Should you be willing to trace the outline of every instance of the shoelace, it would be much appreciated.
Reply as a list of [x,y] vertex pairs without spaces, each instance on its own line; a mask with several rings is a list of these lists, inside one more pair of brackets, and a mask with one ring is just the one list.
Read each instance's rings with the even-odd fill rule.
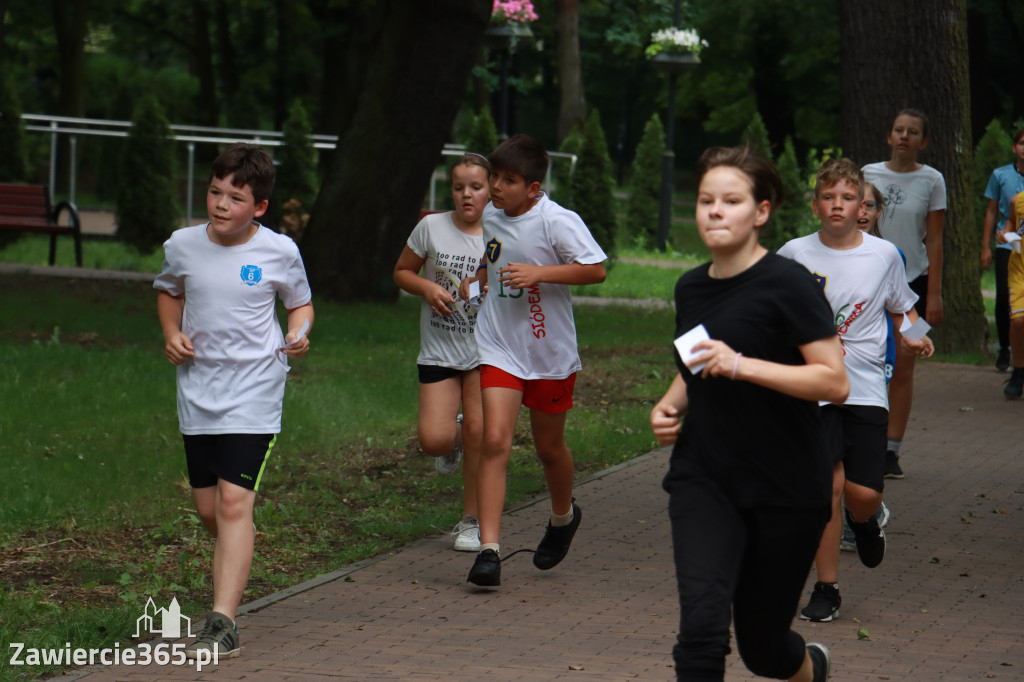
[[502,558],[499,558],[499,562],[503,563],[509,559],[517,554],[526,552],[527,553],[535,553],[535,549],[522,548],[524,549],[517,550],[513,552]]

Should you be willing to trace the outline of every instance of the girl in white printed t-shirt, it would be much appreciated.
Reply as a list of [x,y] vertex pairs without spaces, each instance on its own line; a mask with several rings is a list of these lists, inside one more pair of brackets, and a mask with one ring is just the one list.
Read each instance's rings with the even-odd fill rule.
[[415,227],[395,266],[394,282],[404,290],[422,298],[420,324],[421,349],[417,360],[419,375],[419,395],[418,440],[423,450],[434,457],[437,473],[448,475],[456,471],[461,459],[463,463],[464,517],[453,529],[454,550],[478,552],[480,546],[477,495],[477,476],[482,433],[482,416],[479,363],[475,334],[476,310],[469,302],[459,298],[457,292],[461,280],[475,273],[484,248],[481,222],[483,210],[489,199],[490,166],[486,158],[470,152],[460,157],[450,170],[454,211],[426,215]]

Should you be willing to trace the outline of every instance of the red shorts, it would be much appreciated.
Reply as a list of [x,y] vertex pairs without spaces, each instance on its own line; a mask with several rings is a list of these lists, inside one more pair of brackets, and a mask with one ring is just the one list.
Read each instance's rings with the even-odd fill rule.
[[573,407],[573,396],[575,381],[575,373],[563,379],[554,380],[544,379],[524,380],[494,366],[480,365],[481,389],[497,387],[514,389],[523,392],[523,405],[530,409],[535,409],[543,413],[552,415],[564,412]]

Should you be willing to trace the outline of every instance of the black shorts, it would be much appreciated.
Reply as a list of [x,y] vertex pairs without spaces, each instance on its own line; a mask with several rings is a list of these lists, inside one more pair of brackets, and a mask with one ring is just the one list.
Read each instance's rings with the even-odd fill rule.
[[260,480],[271,451],[276,441],[276,434],[219,434],[215,435],[183,435],[190,484],[194,489],[215,486],[220,478],[249,490],[258,490]]
[[451,378],[460,376],[466,371],[473,371],[471,370],[461,370],[442,366],[418,364],[419,383],[424,384],[436,383]]
[[913,305],[920,318],[925,318],[926,314],[927,306],[928,278],[928,274],[923,274],[908,284],[911,290],[918,295],[918,300]]
[[829,404],[822,407],[822,423],[832,465],[843,462],[846,480],[881,492],[884,488],[884,466],[887,441],[888,411],[884,408],[876,406],[840,405]]

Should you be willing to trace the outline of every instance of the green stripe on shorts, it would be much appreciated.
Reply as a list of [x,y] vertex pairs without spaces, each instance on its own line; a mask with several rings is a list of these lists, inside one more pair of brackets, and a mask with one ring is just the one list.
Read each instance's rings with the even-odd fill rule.
[[266,451],[263,462],[260,468],[253,490],[258,492],[259,485],[267,463],[269,459],[272,450],[276,442],[277,434],[275,434],[269,444]]

